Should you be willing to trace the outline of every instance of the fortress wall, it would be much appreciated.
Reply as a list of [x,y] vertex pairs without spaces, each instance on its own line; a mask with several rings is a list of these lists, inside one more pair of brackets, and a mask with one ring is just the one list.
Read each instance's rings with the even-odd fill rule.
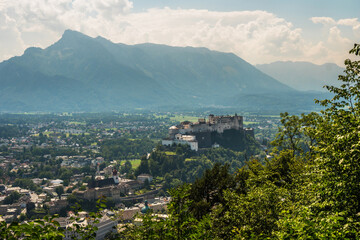
[[205,132],[198,132],[193,134],[196,136],[196,140],[198,141],[198,147],[201,148],[210,148],[212,145],[211,136],[211,132],[209,131]]
[[[236,116],[219,116],[209,115],[208,122],[205,122],[205,120],[199,120],[200,122],[196,123],[184,122],[176,127],[171,127],[169,130],[169,140],[163,140],[163,145],[170,145],[170,143],[175,142],[184,144],[187,139],[176,139],[175,133],[177,132],[182,135],[195,135],[198,143],[198,148],[209,148],[216,142],[214,138],[216,136],[221,141],[225,140],[223,137],[227,138],[225,132],[229,131],[232,132],[234,131],[238,133],[233,136],[244,136],[245,132],[250,135],[253,135],[253,132],[245,130],[243,127],[243,117],[235,115]],[[225,145],[234,144],[226,141]],[[196,142],[194,141],[188,141],[187,145],[191,145],[190,142]]]
[[209,125],[207,124],[196,124],[192,126],[192,132],[205,132],[210,130]]

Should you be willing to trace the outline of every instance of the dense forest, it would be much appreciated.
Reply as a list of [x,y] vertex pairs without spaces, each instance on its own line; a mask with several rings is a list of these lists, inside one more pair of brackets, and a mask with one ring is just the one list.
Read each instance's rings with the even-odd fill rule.
[[152,151],[156,144],[153,140],[147,139],[130,139],[122,137],[122,138],[107,140],[103,141],[100,145],[100,152],[102,156],[106,159],[129,159],[138,158],[147,153]]
[[205,174],[206,169],[211,169],[216,164],[229,164],[229,171],[234,172],[239,168],[243,167],[246,160],[246,152],[239,152],[224,148],[208,149],[204,150],[200,153],[193,151],[191,151],[188,145],[175,145],[171,147],[166,147],[159,145],[154,152],[152,152],[149,158],[143,157],[141,160],[140,166],[136,169],[135,174],[136,175],[143,173],[148,173],[155,177],[160,177],[164,179],[164,189],[168,189],[179,186],[183,183],[191,183]]
[[[287,113],[280,114],[282,126],[272,144],[276,147],[269,154],[273,157],[266,159],[264,163],[257,159],[250,159],[242,166],[232,173],[232,166],[220,161],[204,171],[203,175],[191,184],[183,184],[169,191],[172,199],[168,207],[168,218],[159,218],[150,212],[142,216],[142,226],[127,225],[122,232],[109,236],[109,239],[360,239],[360,137],[359,133],[360,119],[360,62],[347,59],[345,63],[346,69],[339,79],[342,83],[341,87],[327,86],[328,90],[335,95],[332,99],[316,101],[325,108],[321,112],[292,116]],[[61,234],[55,224],[45,224],[41,221],[36,223],[0,225],[1,238],[14,239],[22,234],[31,239],[36,239],[31,235],[35,230],[37,238],[58,239]],[[157,167],[152,169],[151,161],[158,162],[163,158],[170,159],[159,153],[147,161],[143,160],[140,166],[145,171],[162,171]],[[355,44],[350,53],[360,56],[360,45]],[[221,156],[220,152],[209,153],[209,158]],[[181,149],[174,149],[181,155]],[[85,232],[92,232],[87,230],[79,230]]]

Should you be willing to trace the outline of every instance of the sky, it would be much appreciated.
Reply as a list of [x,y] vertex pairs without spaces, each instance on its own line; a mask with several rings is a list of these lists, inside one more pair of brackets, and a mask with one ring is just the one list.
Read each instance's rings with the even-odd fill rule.
[[321,64],[331,62],[342,66],[345,59],[349,57],[348,52],[355,42],[360,43],[360,0],[352,0],[244,0],[118,0],[0,0],[0,61],[6,60],[14,56],[22,55],[25,49],[32,46],[45,48],[59,40],[66,29],[76,30],[93,37],[101,36],[117,43],[134,44],[147,42],[177,46],[205,47],[213,50],[225,52],[232,52],[252,64],[261,64],[279,61],[305,61]]

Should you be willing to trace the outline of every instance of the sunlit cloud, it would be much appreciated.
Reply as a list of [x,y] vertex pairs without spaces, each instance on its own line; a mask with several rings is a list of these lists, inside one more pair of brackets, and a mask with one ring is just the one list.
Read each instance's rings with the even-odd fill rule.
[[360,25],[360,21],[359,23],[358,18],[352,18],[350,19],[340,19],[337,23],[337,24],[342,25],[355,27],[359,25]]
[[312,17],[311,20],[313,23],[317,23],[331,25],[335,25],[336,23],[337,22],[333,19],[329,17]]
[[[338,21],[328,17],[314,17],[310,20],[315,24],[322,24],[327,27],[328,34],[320,42],[314,42],[303,37],[303,29],[295,26],[290,22],[269,12],[263,11],[240,11],[226,12],[190,9],[153,8],[140,12],[132,12],[133,4],[130,0],[33,0],[31,1],[7,1],[5,5],[0,3],[0,46],[7,46],[0,49],[0,61],[15,55],[21,55],[26,48],[31,46],[46,47],[58,40],[65,29],[73,29],[93,37],[102,36],[116,42],[121,42],[127,44],[134,44],[148,42],[178,46],[206,47],[210,49],[219,51],[232,52],[253,64],[264,63],[282,60],[294,60],[309,61],[317,63],[331,62],[342,63],[344,56],[343,48],[349,49],[347,45],[351,41],[343,37],[340,28],[329,30],[337,25],[350,26],[354,29],[354,33],[360,30],[358,19],[342,19]],[[333,41],[338,41],[345,46],[333,46]]]

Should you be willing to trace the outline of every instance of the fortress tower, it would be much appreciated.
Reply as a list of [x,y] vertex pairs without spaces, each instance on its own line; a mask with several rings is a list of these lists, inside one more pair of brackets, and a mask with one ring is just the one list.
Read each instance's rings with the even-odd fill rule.
[[118,174],[116,173],[118,173],[116,169],[113,169],[113,176],[114,182],[115,184],[119,184],[120,181],[119,180]]
[[[187,144],[191,146],[194,151],[195,142],[197,142],[197,147],[202,148],[207,148],[211,147],[220,140],[225,137],[227,142],[231,142],[232,135],[236,140],[238,134],[238,138],[247,134],[253,135],[253,129],[243,129],[243,117],[236,114],[233,116],[215,116],[211,113],[208,117],[208,122],[204,119],[199,119],[198,122],[193,123],[188,121],[183,122],[176,126],[169,127],[169,133],[168,138],[163,140],[163,145],[172,145],[173,143],[182,144]],[[193,136],[189,137],[186,136]]]

